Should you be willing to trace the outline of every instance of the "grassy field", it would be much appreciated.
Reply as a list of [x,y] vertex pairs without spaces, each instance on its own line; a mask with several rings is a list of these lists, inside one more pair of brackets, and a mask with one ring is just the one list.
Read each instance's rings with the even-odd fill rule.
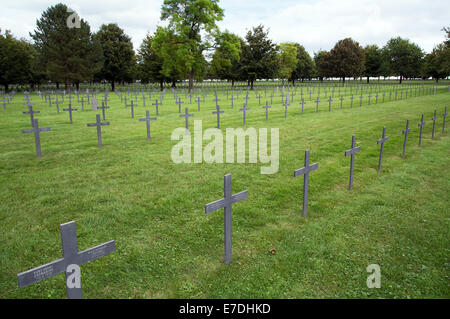
[[[97,149],[96,128],[87,128],[87,123],[95,122],[95,113],[89,107],[74,113],[71,126],[67,112],[58,113],[37,95],[32,95],[40,127],[51,127],[51,132],[41,132],[42,158],[36,158],[33,135],[20,133],[31,125],[21,94],[17,94],[6,110],[0,109],[0,298],[66,298],[64,273],[22,289],[18,289],[17,274],[62,257],[59,225],[74,220],[77,224],[79,251],[115,239],[117,252],[81,266],[83,295],[87,298],[449,298],[449,240],[450,142],[447,130],[442,134],[442,113],[450,101],[450,94],[443,85],[436,94],[368,105],[366,94],[362,108],[356,98],[352,109],[347,97],[341,110],[339,100],[334,99],[331,113],[325,98],[320,105],[320,112],[315,114],[315,104],[308,101],[302,115],[298,92],[285,120],[280,97],[275,98],[266,123],[265,114],[254,94],[250,92],[246,127],[263,128],[280,128],[280,169],[276,175],[260,175],[260,164],[174,164],[170,156],[172,147],[178,142],[170,140],[172,130],[185,126],[169,90],[157,121],[152,122],[152,141],[147,143],[145,124],[137,121],[146,115],[140,100],[133,120],[116,94],[111,93],[106,118],[112,125],[103,128],[103,149]],[[249,198],[233,206],[233,264],[223,265],[223,210],[204,216],[204,204],[223,198],[223,176],[230,173],[233,177],[233,194],[248,189]],[[311,163],[319,162],[319,170],[310,174],[309,217],[301,218],[302,178],[293,179],[293,170],[303,167],[305,149],[311,149]],[[243,93],[234,109],[220,90],[222,114],[221,129],[242,127]],[[179,94],[195,117],[189,120],[203,120],[203,129],[215,127],[213,93],[209,92],[200,113],[184,94]],[[349,159],[343,153],[350,148],[353,133],[362,151],[356,155],[354,189],[348,192]],[[381,270],[381,289],[368,289],[366,266],[379,263]],[[379,147],[376,142],[380,137],[384,125],[390,139],[385,146],[382,174],[377,173]],[[407,118],[412,121],[405,160],[401,156],[404,130]],[[418,147],[418,124],[422,112],[426,117],[422,147]],[[435,140],[431,140],[432,116],[436,108],[438,112]]]

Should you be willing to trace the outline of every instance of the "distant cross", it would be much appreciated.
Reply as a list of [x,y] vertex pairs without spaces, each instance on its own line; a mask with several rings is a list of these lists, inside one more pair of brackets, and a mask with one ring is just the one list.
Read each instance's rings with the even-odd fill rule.
[[259,105],[261,105],[261,95],[259,94],[258,93]]
[[194,114],[189,114],[188,108],[185,108],[185,114],[181,114],[180,117],[184,117],[185,118],[186,134],[187,135],[191,134],[189,132],[189,120],[188,122],[189,117],[194,117]]
[[62,242],[63,258],[18,274],[18,279],[19,287],[22,288],[61,273],[65,271],[67,297],[70,299],[82,299],[81,284],[81,279],[80,266],[98,258],[102,257],[115,251],[115,241],[110,241],[105,243],[81,252],[78,251],[76,231],[76,223],[74,221],[60,225],[61,238]]
[[58,97],[56,97],[56,101],[54,102],[52,102],[52,104],[56,104],[57,109],[57,113],[59,113],[59,105],[63,103],[58,101]]
[[345,155],[346,157],[351,156],[350,171],[349,190],[352,190],[353,186],[353,178],[354,164],[354,160],[355,154],[360,152],[361,148],[359,147],[355,147],[355,140],[356,138],[354,134],[352,137],[352,145],[350,150],[345,151]]
[[363,97],[361,93],[360,98],[360,107],[362,107],[362,101]]
[[178,104],[179,109],[179,113],[181,113],[181,104],[185,102],[182,102],[181,99],[181,98],[180,98],[174,103]]
[[442,133],[446,132],[445,131],[445,125],[447,114],[447,107],[445,107],[445,112],[443,114],[443,124]]
[[131,107],[131,118],[134,118],[134,107],[138,105],[134,105],[133,100],[132,100],[130,105],[127,105]]
[[71,104],[69,101],[69,105],[68,109],[63,109],[63,111],[68,111],[69,113],[70,124],[72,124],[72,112],[74,111],[78,111],[78,109],[76,109],[72,108]]
[[146,117],[144,118],[139,119],[139,121],[143,122],[144,121],[146,122],[147,130],[147,140],[150,141],[151,141],[150,128],[150,122],[152,121],[156,121],[157,119],[156,117],[152,118],[151,118],[149,114],[149,110],[146,110]]
[[151,105],[157,106],[156,107],[156,115],[159,116],[159,110],[158,106],[161,105],[162,105],[162,103],[158,103],[158,99],[156,99],[156,102]]
[[291,105],[287,102],[289,102],[289,98],[287,97],[290,95],[286,95],[286,103],[282,105],[285,107],[285,118],[287,118],[287,112],[288,106],[289,106]]
[[435,133],[435,126],[437,118],[437,112],[435,109],[434,114],[434,115],[432,119],[433,123],[432,134],[432,139],[434,139]]
[[239,110],[242,111],[243,111],[243,124],[246,125],[246,111],[250,110],[250,108],[247,108],[247,104],[245,102],[244,106],[245,107]]
[[102,107],[99,107],[97,108],[102,110],[102,113],[103,121],[107,120],[105,118],[105,110],[111,108],[107,106],[106,105],[105,101],[102,101]]
[[341,104],[340,102],[340,107],[342,110],[344,98],[342,95],[340,98]]
[[82,112],[84,112],[84,97],[82,97],[81,100],[82,108]]
[[412,130],[409,127],[409,120],[407,120],[406,129],[402,131],[403,135],[405,135],[403,147],[403,152],[402,157],[405,158],[406,150],[407,139],[408,133]]
[[352,94],[350,100],[351,98],[351,108],[352,108],[354,97]]
[[384,91],[383,93],[383,98],[382,103],[386,102],[385,101],[385,95],[386,95]]
[[319,111],[319,104],[320,100],[319,102],[319,97],[318,95],[316,102],[315,100],[316,104],[316,113],[320,112]]
[[205,214],[211,213],[220,209],[224,208],[224,237],[225,259],[225,264],[230,264],[232,260],[232,205],[248,198],[248,191],[246,190],[237,194],[232,195],[232,175],[230,174],[224,176],[224,198],[214,202],[205,205]]
[[99,148],[102,148],[102,135],[101,126],[106,126],[111,124],[109,122],[101,123],[100,116],[100,114],[96,114],[96,123],[88,123],[87,126],[90,127],[97,127],[98,145]]
[[379,158],[378,171],[379,174],[381,172],[382,160],[384,147],[384,143],[390,138],[385,135],[386,133],[386,127],[383,128],[382,138],[377,141],[377,144],[381,144],[380,154]]
[[233,110],[234,107],[234,96],[232,91],[231,100],[231,106]]
[[304,100],[304,98],[302,98],[302,102],[300,103],[302,106],[302,115],[304,112],[304,105],[306,104]]
[[419,129],[420,127],[419,136],[419,146],[421,146],[422,134],[423,128],[426,123],[425,121],[424,123],[424,117],[423,112],[421,116],[421,121],[418,125]]
[[376,97],[376,105],[378,101],[378,92],[375,97]]
[[310,155],[310,151],[306,149],[305,154],[305,167],[301,169],[294,171],[294,178],[298,177],[302,175],[304,176],[303,195],[303,211],[302,215],[303,217],[307,217],[307,209],[308,193],[309,177],[309,173],[318,169],[318,163],[313,164],[309,166]]
[[261,108],[264,108],[266,112],[266,122],[268,119],[268,109],[272,107],[268,104],[268,101],[266,101],[266,105]]
[[220,114],[222,114],[225,112],[220,110],[220,106],[218,104],[216,107],[216,111],[212,112],[212,114],[217,114],[217,128],[220,129]]
[[31,124],[33,127],[34,123],[34,114],[37,114],[41,112],[39,111],[34,111],[32,106],[28,106],[28,110],[30,111],[26,112],[23,112],[23,114],[29,114],[30,116]]
[[34,119],[33,126],[33,128],[32,129],[28,129],[22,130],[22,133],[34,133],[35,137],[35,143],[37,155],[37,157],[42,157],[41,147],[40,138],[40,132],[45,131],[49,131],[52,129],[48,128],[39,128],[37,119]]
[[332,99],[330,95],[329,100],[329,112],[331,112],[331,105]]
[[146,105],[146,99],[144,94],[142,95],[143,103],[144,108]]

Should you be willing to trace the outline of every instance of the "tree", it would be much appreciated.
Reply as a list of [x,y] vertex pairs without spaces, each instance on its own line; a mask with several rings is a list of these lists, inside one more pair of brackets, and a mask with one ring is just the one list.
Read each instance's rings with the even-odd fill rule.
[[332,75],[337,77],[342,78],[344,84],[346,77],[358,77],[362,75],[364,71],[365,67],[365,56],[364,49],[355,41],[350,38],[346,38],[337,42],[334,47],[330,52],[329,58],[329,62],[332,67]]
[[400,77],[400,84],[404,78],[416,77],[420,75],[422,67],[424,54],[421,48],[417,44],[413,43],[412,44],[409,40],[398,37],[390,39],[383,49],[386,51],[386,55],[389,62],[389,66],[392,71],[393,75]]
[[268,32],[264,31],[264,27],[260,25],[247,32],[245,39],[246,44],[242,49],[242,71],[250,86],[252,91],[255,79],[269,79],[274,77],[278,71],[277,47],[268,37]]
[[319,52],[315,53],[314,57],[314,61],[316,66],[317,76],[318,76],[320,81],[322,82],[324,78],[333,76],[332,64],[331,63],[330,57],[330,53],[326,51],[320,50]]
[[51,80],[58,82],[64,82],[67,90],[70,90],[71,84],[75,82],[91,79],[101,66],[101,49],[93,39],[88,23],[81,19],[79,21],[79,25],[73,27],[68,22],[70,16],[73,16],[72,12],[65,4],[58,4],[49,8],[45,11],[37,22],[37,26],[34,34],[30,34],[34,41],[42,62],[45,66],[45,70]]
[[139,71],[139,77],[144,83],[155,82],[160,83],[161,92],[163,89],[163,85],[166,78],[162,73],[163,60],[156,52],[152,46],[153,37],[149,34],[147,34],[142,43],[138,52],[137,58]]
[[302,45],[295,43],[297,51],[297,56],[298,62],[296,67],[292,73],[291,78],[294,86],[295,84],[295,80],[298,79],[304,80],[305,79],[310,79],[314,77],[315,69],[314,61]]
[[382,51],[377,45],[369,45],[364,48],[365,54],[365,70],[364,74],[367,78],[367,83],[369,83],[370,77],[378,77],[382,75],[383,60],[383,56]]
[[[218,0],[164,0],[161,13],[161,21],[169,20],[169,24],[166,29],[161,29],[158,39],[157,44],[163,52],[164,63],[162,72],[166,75],[176,73],[187,73],[189,80],[189,91],[192,91],[195,77],[200,78],[200,75],[206,73],[206,61],[203,55],[204,51],[210,49],[214,40],[220,33],[216,22],[222,20],[223,16],[223,11],[218,4]],[[158,42],[161,38],[169,40],[169,42]],[[203,40],[202,36],[202,32],[205,36]]]
[[18,40],[13,37],[10,31],[6,30],[3,35],[0,28],[0,85],[4,86],[6,93],[9,89],[9,84],[21,84],[28,83],[31,79],[31,67],[33,60],[32,46],[24,40]]
[[444,64],[446,59],[445,54],[445,44],[440,44],[434,48],[431,53],[427,54],[424,59],[424,77],[432,77],[437,82],[442,79],[449,75],[448,70],[445,70]]
[[97,77],[111,82],[112,91],[115,91],[115,83],[118,82],[131,81],[134,76],[136,59],[131,40],[131,38],[116,24],[111,23],[107,25],[103,24],[95,35],[95,39],[99,42],[103,52],[104,64],[97,76]]
[[294,70],[295,70],[297,66],[299,61],[297,57],[297,46],[293,43],[287,42],[285,43],[281,43],[279,47],[278,56],[278,63],[279,67],[278,72],[279,76],[282,78],[283,84],[285,79],[290,79]]
[[243,40],[238,36],[227,31],[226,31],[221,34],[218,40],[211,62],[211,67],[210,71],[213,76],[220,79],[232,81],[232,86],[234,86],[234,81],[239,79],[240,75],[240,67],[239,63],[241,59],[242,48],[243,44]]

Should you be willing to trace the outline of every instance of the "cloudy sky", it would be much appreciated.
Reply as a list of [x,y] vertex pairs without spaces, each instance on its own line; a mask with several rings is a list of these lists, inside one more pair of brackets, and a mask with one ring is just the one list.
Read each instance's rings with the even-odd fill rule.
[[[445,26],[450,26],[450,13],[448,1],[442,0],[282,0],[221,0],[220,5],[225,11],[225,19],[218,24],[222,30],[227,29],[243,37],[249,29],[260,24],[270,29],[269,37],[277,43],[288,41],[297,42],[303,45],[311,55],[321,49],[330,50],[337,41],[350,36],[362,45],[375,44],[382,46],[392,37],[401,36],[419,44],[427,53],[444,40],[444,33],[440,30]],[[80,16],[90,24],[91,30],[96,31],[102,23],[117,23],[132,39],[136,50],[147,32],[153,33],[158,25],[163,25],[160,21],[160,10],[163,0],[73,0],[68,1],[22,0],[0,0],[0,26],[1,30],[10,29],[15,36],[29,39],[29,32],[33,31],[42,12],[50,6],[61,2],[78,12]]]

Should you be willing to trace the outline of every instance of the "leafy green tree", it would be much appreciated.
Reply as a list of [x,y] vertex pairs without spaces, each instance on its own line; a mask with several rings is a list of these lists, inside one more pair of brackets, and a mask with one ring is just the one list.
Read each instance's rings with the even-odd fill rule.
[[404,78],[416,77],[420,75],[422,69],[424,53],[420,47],[416,44],[409,41],[409,40],[398,37],[390,39],[383,49],[384,50],[389,62],[389,67],[392,71],[392,74],[400,77],[400,84]]
[[274,77],[278,72],[278,68],[277,47],[268,37],[268,32],[264,31],[264,27],[260,25],[247,32],[245,39],[246,44],[242,49],[242,71],[253,91],[254,81],[257,79],[269,79]]
[[279,67],[278,72],[279,77],[281,77],[284,85],[284,79],[290,79],[294,70],[295,70],[297,66],[299,61],[297,57],[297,46],[293,43],[288,42],[279,44],[278,59],[278,63]]
[[309,54],[301,44],[295,43],[297,51],[297,56],[298,62],[296,67],[292,73],[291,78],[294,86],[295,84],[295,80],[300,79],[304,82],[304,79],[310,79],[314,77],[315,73],[315,66],[313,60]]
[[69,17],[73,15],[67,6],[63,4],[58,4],[45,10],[41,17],[37,22],[37,26],[34,34],[30,34],[34,41],[40,57],[40,61],[44,63],[46,72],[51,80],[55,82],[64,82],[68,91],[73,83],[91,79],[101,66],[101,48],[93,39],[89,24],[81,18],[78,26],[72,26],[68,23]]
[[330,57],[330,53],[328,51],[320,50],[319,52],[315,53],[314,57],[315,67],[316,65],[317,77],[318,75],[320,81],[322,82],[324,78],[331,77],[333,76],[333,72],[332,65]]
[[[167,76],[176,74],[180,76],[188,75],[189,81],[189,90],[193,90],[194,79],[199,78],[206,73],[207,67],[203,52],[212,48],[213,43],[220,33],[216,22],[223,19],[223,11],[218,4],[218,0],[164,0],[161,12],[161,21],[169,20],[169,25],[165,28],[160,28],[155,40],[156,46],[160,48],[163,59],[163,74]],[[160,40],[169,40],[167,42]]]
[[232,81],[232,86],[234,86],[234,82],[240,78],[240,64],[243,41],[240,37],[227,31],[226,31],[219,37],[211,62],[211,75],[219,79]]
[[115,82],[130,82],[135,76],[136,68],[136,60],[131,39],[117,24],[111,23],[107,25],[103,24],[95,35],[95,39],[100,45],[102,49],[104,63],[102,68],[96,76],[98,78],[105,79],[111,83],[112,91],[115,91]]
[[159,83],[162,91],[163,89],[164,82],[166,78],[162,73],[163,60],[156,52],[152,46],[153,37],[149,34],[147,34],[142,43],[138,52],[137,58],[139,70],[139,79],[145,83],[154,82]]
[[331,65],[332,75],[337,77],[342,78],[344,84],[346,77],[358,77],[362,75],[364,71],[365,67],[365,56],[364,49],[355,41],[350,38],[346,38],[337,42],[334,47],[330,52],[329,58],[329,62]]
[[365,70],[364,74],[367,78],[367,83],[369,83],[371,77],[378,77],[382,75],[383,60],[383,56],[382,51],[377,45],[369,45],[364,48],[365,54]]

